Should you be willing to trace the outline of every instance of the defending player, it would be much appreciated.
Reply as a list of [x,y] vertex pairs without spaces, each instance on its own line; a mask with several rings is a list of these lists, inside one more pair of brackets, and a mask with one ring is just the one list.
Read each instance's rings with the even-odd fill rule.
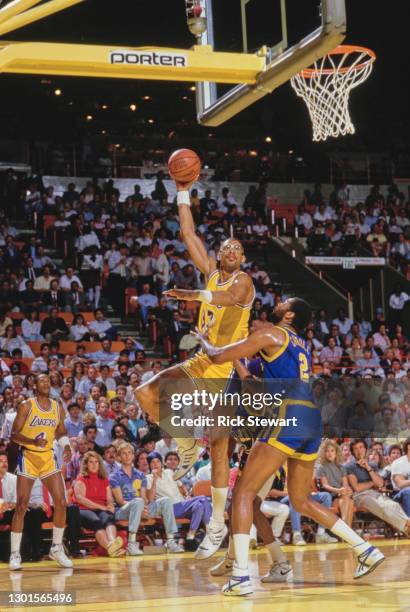
[[[223,588],[224,594],[230,596],[246,595],[252,593],[248,567],[249,544],[253,502],[260,488],[280,467],[287,459],[288,463],[288,491],[293,507],[300,513],[325,527],[352,547],[358,559],[358,563],[354,578],[360,578],[375,569],[384,559],[383,554],[360,537],[330,510],[314,501],[310,496],[314,464],[321,441],[322,424],[320,410],[313,404],[309,387],[310,354],[306,343],[299,335],[311,320],[311,309],[304,300],[293,298],[277,306],[274,311],[275,318],[279,321],[278,326],[264,327],[251,334],[247,339],[223,348],[214,347],[202,336],[197,334],[204,351],[216,365],[259,353],[262,360],[265,380],[274,379],[288,379],[299,380],[295,386],[296,396],[286,398],[282,416],[289,418],[296,417],[299,422],[299,433],[289,427],[282,427],[274,436],[258,440],[253,447],[242,476],[234,490],[232,527],[235,552],[235,562],[231,578]],[[300,432],[311,431],[310,435]]]
[[66,519],[66,500],[64,483],[53,452],[53,443],[56,438],[63,451],[65,461],[69,461],[71,457],[71,449],[64,425],[64,413],[62,407],[57,401],[49,398],[50,382],[48,375],[41,374],[36,377],[36,393],[34,397],[20,403],[18,407],[11,434],[11,440],[20,446],[17,475],[17,501],[11,527],[11,553],[9,563],[10,570],[18,570],[22,568],[21,561],[20,548],[25,514],[27,510],[31,492],[35,479],[40,478],[50,492],[54,503],[53,530],[52,545],[48,556],[57,562],[61,567],[70,568],[74,565],[71,560],[66,556],[62,542]]
[[[192,291],[175,289],[164,292],[166,296],[184,300],[197,300],[201,302],[198,325],[201,331],[209,330],[209,337],[216,346],[224,346],[245,337],[248,332],[248,323],[255,292],[251,278],[240,269],[245,260],[243,248],[239,240],[229,239],[222,244],[219,254],[219,263],[207,254],[203,244],[196,233],[190,206],[190,199],[187,187],[177,183],[178,193],[177,199],[182,236],[192,260],[206,278],[206,290]],[[228,381],[233,373],[233,365],[230,361],[216,366],[204,353],[200,352],[192,358],[181,364],[167,369],[136,390],[136,397],[141,406],[155,419],[159,420],[159,399],[160,385],[168,381],[183,381],[181,386],[186,394],[201,386],[201,380],[206,379],[210,382],[217,379]],[[228,435],[211,441],[212,481],[212,504],[213,512],[206,536],[196,552],[196,558],[204,559],[214,554],[221,544],[227,532],[224,520],[224,512],[228,489],[229,470],[228,457]],[[198,451],[198,443],[192,439],[178,439],[178,451],[180,455],[180,467],[173,476],[178,480],[191,468],[197,457]]]

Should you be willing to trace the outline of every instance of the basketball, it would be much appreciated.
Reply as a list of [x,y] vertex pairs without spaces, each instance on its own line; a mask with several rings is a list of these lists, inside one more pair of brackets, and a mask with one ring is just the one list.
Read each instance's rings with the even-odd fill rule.
[[169,172],[172,178],[179,183],[193,183],[199,176],[201,168],[201,163],[200,159],[196,153],[189,149],[181,149],[174,152],[170,157],[168,161],[168,166]]

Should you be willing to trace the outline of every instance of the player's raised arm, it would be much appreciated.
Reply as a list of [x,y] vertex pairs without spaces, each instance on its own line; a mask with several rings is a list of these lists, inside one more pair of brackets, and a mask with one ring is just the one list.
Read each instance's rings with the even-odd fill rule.
[[211,344],[199,333],[193,334],[200,342],[203,350],[209,357],[213,363],[220,364],[227,362],[238,360],[244,357],[251,357],[256,354],[261,350],[267,351],[269,355],[273,355],[284,343],[286,338],[285,333],[279,329],[272,326],[271,330],[264,328],[257,331],[244,340],[232,344],[225,347],[216,347]]
[[231,287],[224,291],[190,290],[184,290],[176,288],[164,291],[164,295],[170,298],[174,298],[179,300],[196,301],[203,301],[209,304],[218,306],[227,307],[234,306],[238,304],[246,305],[250,300],[249,296],[253,294],[253,284],[251,278],[245,274],[240,274],[234,281]]
[[41,437],[34,438],[30,438],[20,433],[23,427],[30,412],[31,408],[29,402],[23,401],[18,405],[16,417],[15,418],[13,424],[10,438],[12,442],[22,446],[34,444],[40,448],[46,446],[47,442],[45,438]]
[[190,200],[189,189],[191,185],[189,186],[176,182],[178,192],[177,196],[177,200],[182,239],[188,250],[190,257],[198,269],[207,277],[216,269],[216,261],[209,256],[201,240],[196,234],[196,230],[190,206]]

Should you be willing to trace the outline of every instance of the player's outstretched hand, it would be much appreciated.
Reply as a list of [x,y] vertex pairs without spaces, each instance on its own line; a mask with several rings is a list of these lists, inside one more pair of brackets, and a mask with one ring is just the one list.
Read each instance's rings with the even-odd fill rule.
[[214,346],[209,342],[204,334],[196,327],[195,331],[191,331],[190,334],[200,343],[201,347],[205,354],[209,355],[211,358],[216,352],[216,350]]
[[164,291],[163,294],[166,298],[172,299],[176,299],[186,301],[194,301],[199,299],[199,293],[196,289],[196,291],[180,289],[173,287],[175,288]]
[[175,181],[177,191],[184,191],[188,190],[189,191],[193,184],[198,180],[199,176],[199,173],[198,175],[193,181],[187,182],[183,182]]

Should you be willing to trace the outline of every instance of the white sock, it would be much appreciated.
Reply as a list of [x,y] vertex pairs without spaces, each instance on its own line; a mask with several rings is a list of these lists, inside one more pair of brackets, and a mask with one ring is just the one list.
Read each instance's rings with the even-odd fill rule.
[[22,536],[22,532],[11,532],[11,553],[16,552],[20,552],[20,548]]
[[235,563],[233,573],[234,576],[244,576],[248,575],[248,568],[249,546],[250,536],[247,534],[240,533],[233,535],[233,539],[235,552]]
[[325,531],[324,527],[319,525],[317,531],[317,535],[322,535],[326,532]]
[[229,540],[227,556],[230,560],[234,560],[235,558],[235,553],[233,537],[231,536],[229,536]]
[[257,540],[257,532],[256,528],[254,524],[252,524],[250,531],[250,535],[251,539],[253,539]]
[[228,487],[217,488],[215,487],[211,487],[212,499],[212,512],[211,521],[222,524],[224,524],[224,514],[225,508],[228,492]]
[[347,543],[353,548],[354,553],[358,556],[372,546],[371,544],[365,541],[344,522],[339,518],[330,530],[334,534],[339,537]]
[[128,539],[129,542],[136,542],[136,533],[133,533],[129,532]]
[[294,531],[293,532],[293,537],[295,537],[297,535],[301,536],[302,537],[303,537],[300,531],[296,530]]
[[62,544],[63,536],[64,532],[64,528],[59,528],[54,526],[53,528],[52,545],[57,545]]
[[272,562],[276,561],[280,563],[285,562],[286,558],[284,554],[281,549],[280,545],[277,541],[273,541],[272,543],[266,545],[266,549],[267,548],[271,558]]

